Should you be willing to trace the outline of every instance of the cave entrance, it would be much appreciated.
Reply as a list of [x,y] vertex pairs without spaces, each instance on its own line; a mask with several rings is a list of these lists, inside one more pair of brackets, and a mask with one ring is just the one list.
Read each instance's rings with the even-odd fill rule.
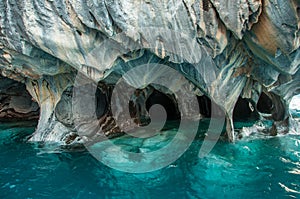
[[239,97],[235,105],[233,112],[233,121],[236,122],[253,122],[258,120],[259,119],[259,115],[256,110],[255,107],[249,99],[247,99]]
[[24,141],[28,139],[30,135],[34,132],[37,127],[40,114],[40,109],[38,103],[33,100],[32,97],[27,90],[25,84],[11,79],[0,76],[0,130],[11,129],[4,134],[4,142],[6,139],[6,135],[9,141]]
[[165,111],[166,115],[166,119],[165,124],[163,129],[175,128],[179,127],[181,117],[176,98],[173,94],[167,94],[159,89],[155,89],[154,87],[150,85],[143,89],[136,89],[133,95],[132,100],[129,101],[129,107],[130,115],[136,124],[143,126],[147,126],[151,123],[150,112],[151,107],[158,105],[162,106]]
[[151,95],[150,95],[146,101],[146,109],[149,113],[149,110],[153,105],[158,104],[164,107],[166,111],[167,115],[167,120],[169,121],[180,120],[181,116],[180,117],[180,112],[174,96],[172,95],[167,95],[157,90],[154,90]]
[[260,96],[260,97],[257,103],[257,108],[258,112],[265,114],[267,114],[271,115],[272,113],[272,109],[274,105],[271,98],[267,95],[264,93],[263,92]]
[[0,77],[0,122],[31,122],[36,125],[40,115],[40,111],[38,103],[34,101],[32,97],[27,90],[25,84],[16,81],[5,77]]
[[280,97],[277,95],[271,92],[263,92],[260,96],[260,97],[257,103],[257,111],[264,117],[268,119],[272,119],[275,121],[280,121],[285,120],[287,116],[286,112],[286,108],[287,108]]
[[[197,96],[197,98],[199,106],[200,113],[202,118],[211,119],[213,117],[217,118],[219,117],[223,117],[225,115],[224,110],[214,102],[207,96],[205,95],[201,95],[203,96]],[[212,114],[212,107],[214,107],[215,114]]]

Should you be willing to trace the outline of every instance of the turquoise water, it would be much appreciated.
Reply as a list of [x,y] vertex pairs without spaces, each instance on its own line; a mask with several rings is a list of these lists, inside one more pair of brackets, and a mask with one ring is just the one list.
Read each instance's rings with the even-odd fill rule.
[[289,135],[272,137],[252,135],[232,144],[220,140],[211,153],[203,159],[198,159],[198,153],[202,140],[196,140],[185,154],[175,162],[163,169],[154,172],[141,174],[133,174],[125,173],[111,169],[99,162],[86,151],[68,152],[64,150],[53,151],[53,146],[43,146],[36,143],[27,143],[25,138],[35,130],[31,127],[15,128],[9,124],[0,124],[0,198],[126,198],[300,198],[300,135]]
[[[295,119],[293,123],[297,128],[286,135],[271,137],[255,131],[252,127],[246,129],[242,139],[233,144],[220,140],[211,152],[204,158],[198,158],[198,153],[203,141],[199,139],[194,141],[188,150],[176,161],[161,170],[142,174],[136,174],[124,173],[110,168],[99,162],[86,150],[70,151],[60,148],[54,144],[30,143],[26,141],[28,137],[35,130],[30,123],[17,124],[10,123],[0,124],[0,198],[110,198],[300,198],[300,136],[299,127],[300,113],[299,109],[300,96],[291,105],[291,114]],[[135,144],[139,142],[125,138],[114,139],[115,144],[120,144],[128,149],[128,143]],[[167,136],[160,137],[160,142],[167,142],[167,138],[172,139],[174,134],[174,128],[164,132]],[[204,121],[200,125],[199,134],[205,133],[208,123]],[[241,123],[235,126],[245,125]]]

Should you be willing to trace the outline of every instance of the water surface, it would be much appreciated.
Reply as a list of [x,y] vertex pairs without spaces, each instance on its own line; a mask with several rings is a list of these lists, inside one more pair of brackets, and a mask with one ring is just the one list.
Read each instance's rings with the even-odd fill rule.
[[[254,132],[233,144],[223,141],[219,141],[212,151],[205,158],[199,159],[198,153],[202,143],[201,139],[195,140],[192,145],[182,157],[164,169],[153,172],[141,174],[135,174],[125,173],[111,169],[99,162],[86,151],[76,152],[68,152],[64,150],[58,150],[54,145],[44,145],[36,143],[27,143],[26,138],[34,131],[34,127],[16,127],[12,124],[0,124],[0,198],[126,198],[300,198],[300,133],[294,130],[290,134],[273,137]],[[294,109],[293,116],[298,117],[300,112]]]

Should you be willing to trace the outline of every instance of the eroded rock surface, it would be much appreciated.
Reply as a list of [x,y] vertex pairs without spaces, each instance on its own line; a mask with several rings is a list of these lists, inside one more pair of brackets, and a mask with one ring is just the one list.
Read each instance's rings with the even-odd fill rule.
[[[38,141],[59,141],[70,143],[77,138],[73,122],[75,116],[71,114],[71,90],[77,73],[81,73],[96,82],[101,82],[100,90],[107,101],[99,103],[99,121],[108,134],[120,131],[111,117],[109,102],[114,84],[125,72],[139,65],[147,63],[163,63],[180,72],[190,82],[192,91],[199,96],[205,95],[226,113],[227,121],[227,135],[232,142],[235,138],[233,123],[233,110],[239,98],[246,99],[253,112],[259,112],[260,102],[271,108],[262,115],[282,122],[288,118],[287,106],[293,95],[300,94],[300,52],[299,48],[300,42],[300,4],[298,0],[184,0],[180,1],[174,0],[153,1],[117,0],[80,1],[74,0],[45,1],[41,0],[13,0],[0,2],[0,68],[2,76],[24,83],[27,89],[40,106],[41,112],[38,128],[32,139]],[[178,44],[182,52],[180,57],[171,53]],[[193,58],[198,59],[198,72],[193,69]],[[113,48],[107,47],[108,40]],[[187,40],[179,36],[184,35]]]

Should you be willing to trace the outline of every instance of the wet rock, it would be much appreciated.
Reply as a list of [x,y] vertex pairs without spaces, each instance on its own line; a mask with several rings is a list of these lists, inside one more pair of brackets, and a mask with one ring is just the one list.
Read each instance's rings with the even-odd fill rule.
[[[71,98],[68,89],[73,86],[76,74],[81,73],[98,84],[99,81],[111,88],[123,74],[139,65],[147,63],[163,63],[180,72],[190,83],[191,90],[198,96],[206,96],[226,113],[228,136],[231,142],[235,140],[233,124],[234,108],[239,98],[243,98],[252,103],[255,112],[260,112],[256,108],[262,93],[268,96],[272,103],[268,116],[274,120],[283,121],[288,117],[288,104],[293,95],[300,93],[299,75],[300,53],[299,47],[300,43],[299,33],[300,23],[299,9],[300,5],[298,0],[229,0],[221,1],[217,0],[175,1],[170,0],[156,1],[113,0],[99,1],[79,1],[71,0],[49,1],[0,1],[0,71],[2,76],[27,84],[26,88],[41,108],[38,128],[31,139],[35,141],[63,141],[66,136],[74,133],[73,116],[70,111]],[[16,113],[29,114],[28,110],[36,110],[37,106],[25,97],[23,91],[21,95],[10,98],[1,97],[2,114],[18,117]],[[118,134],[119,129],[111,116],[109,105],[111,91],[97,97],[107,98],[106,102],[97,105],[98,120],[109,134]],[[173,50],[180,51],[180,55],[171,54]],[[196,59],[198,70],[193,69]],[[8,112],[12,107],[14,107],[14,113]],[[210,115],[207,108],[206,114]],[[263,118],[266,114],[260,114]]]

